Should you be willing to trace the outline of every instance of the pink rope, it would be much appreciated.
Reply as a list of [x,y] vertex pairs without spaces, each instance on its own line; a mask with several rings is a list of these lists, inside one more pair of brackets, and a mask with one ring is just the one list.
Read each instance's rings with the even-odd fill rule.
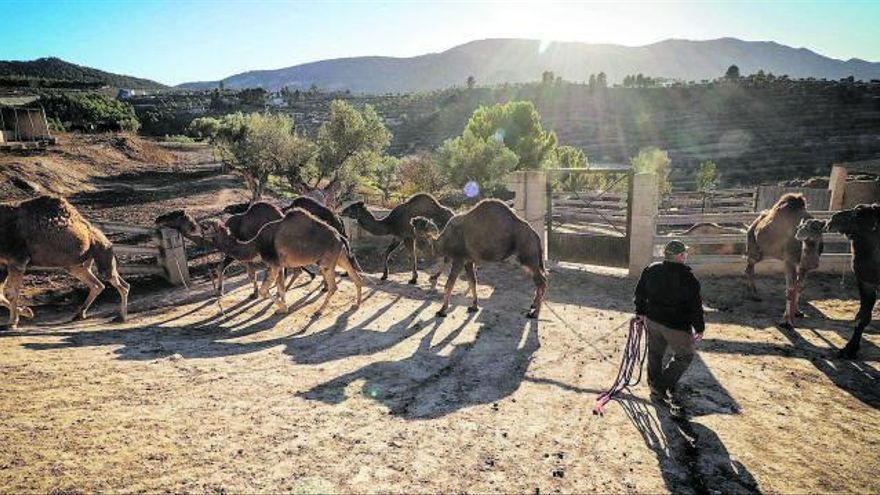
[[[642,339],[645,328],[644,320],[640,318],[631,318],[628,334],[621,363],[614,384],[607,390],[598,396],[592,413],[596,415],[604,415],[604,406],[618,393],[628,387],[637,385],[641,381],[642,366],[647,355],[646,345],[642,346]],[[638,368],[638,375],[634,383],[632,379],[633,372]]]

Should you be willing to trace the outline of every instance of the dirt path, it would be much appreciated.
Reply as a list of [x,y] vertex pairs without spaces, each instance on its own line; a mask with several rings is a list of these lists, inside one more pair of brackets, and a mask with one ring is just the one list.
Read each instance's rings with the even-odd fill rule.
[[[0,335],[0,492],[26,491],[397,492],[780,492],[877,492],[880,389],[878,334],[869,331],[860,362],[829,359],[830,349],[844,344],[854,309],[850,285],[841,291],[839,277],[816,277],[806,292],[809,317],[797,331],[782,332],[771,325],[781,309],[782,286],[776,279],[761,279],[766,302],[740,304],[740,280],[705,281],[710,326],[700,357],[684,379],[690,421],[675,421],[648,403],[643,384],[624,400],[610,404],[605,418],[590,415],[595,394],[613,379],[630,307],[632,283],[613,272],[561,266],[553,270],[546,310],[538,323],[521,316],[531,301],[526,278],[509,264],[480,271],[483,310],[476,314],[465,313],[464,283],[459,284],[455,308],[447,319],[436,319],[437,294],[424,279],[416,288],[405,284],[408,273],[396,273],[384,284],[371,274],[363,307],[348,311],[354,288],[345,280],[325,317],[315,322],[307,317],[320,301],[317,282],[294,289],[287,297],[298,311],[284,316],[273,315],[268,301],[248,301],[249,288],[238,278],[221,314],[204,284],[147,298],[135,297],[135,319],[117,326],[100,317],[75,325],[48,321],[58,316],[38,316],[38,325]],[[98,312],[111,316],[115,307],[103,304]]]

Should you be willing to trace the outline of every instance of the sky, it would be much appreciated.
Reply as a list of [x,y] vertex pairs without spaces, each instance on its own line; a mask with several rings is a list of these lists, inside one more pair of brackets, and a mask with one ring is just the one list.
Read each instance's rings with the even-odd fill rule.
[[758,41],[774,41],[797,48],[804,47],[833,58],[880,61],[880,0],[856,1],[793,1],[585,2],[409,1],[329,0],[324,2],[233,0],[0,0],[0,60],[27,60],[50,56],[112,72],[149,78],[166,84],[219,79],[248,70],[280,68],[323,59],[366,55],[409,56],[442,51],[468,41],[489,38],[526,38],[553,41],[576,41],[640,46],[671,38],[700,40],[730,37]]

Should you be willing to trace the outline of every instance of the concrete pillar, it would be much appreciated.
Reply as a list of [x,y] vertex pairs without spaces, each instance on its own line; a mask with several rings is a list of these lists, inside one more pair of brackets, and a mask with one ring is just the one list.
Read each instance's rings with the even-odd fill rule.
[[167,280],[173,285],[186,285],[190,280],[183,238],[178,231],[171,229],[163,229],[160,229],[160,248],[161,254],[158,262],[165,270]]
[[631,208],[632,219],[630,233],[629,276],[638,277],[645,266],[653,261],[654,239],[656,232],[656,218],[659,206],[659,193],[657,176],[652,173],[638,173],[633,176],[633,190]]
[[514,210],[519,216],[527,221],[538,234],[541,240],[545,261],[548,254],[546,223],[547,211],[547,173],[539,170],[513,172],[508,178],[508,187],[514,194]]
[[829,180],[830,200],[829,211],[838,211],[843,209],[847,175],[847,169],[844,165],[834,164],[832,168]]

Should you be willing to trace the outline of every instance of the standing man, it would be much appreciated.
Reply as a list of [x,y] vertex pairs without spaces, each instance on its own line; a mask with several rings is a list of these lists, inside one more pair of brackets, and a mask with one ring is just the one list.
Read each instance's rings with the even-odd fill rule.
[[[664,261],[651,264],[643,270],[635,291],[636,316],[644,320],[648,341],[648,380],[652,400],[673,407],[677,407],[673,399],[674,387],[689,366],[694,356],[697,343],[701,340],[705,328],[700,284],[687,264],[687,246],[678,239],[667,243],[664,249]],[[664,367],[662,360],[668,347],[672,356]]]

